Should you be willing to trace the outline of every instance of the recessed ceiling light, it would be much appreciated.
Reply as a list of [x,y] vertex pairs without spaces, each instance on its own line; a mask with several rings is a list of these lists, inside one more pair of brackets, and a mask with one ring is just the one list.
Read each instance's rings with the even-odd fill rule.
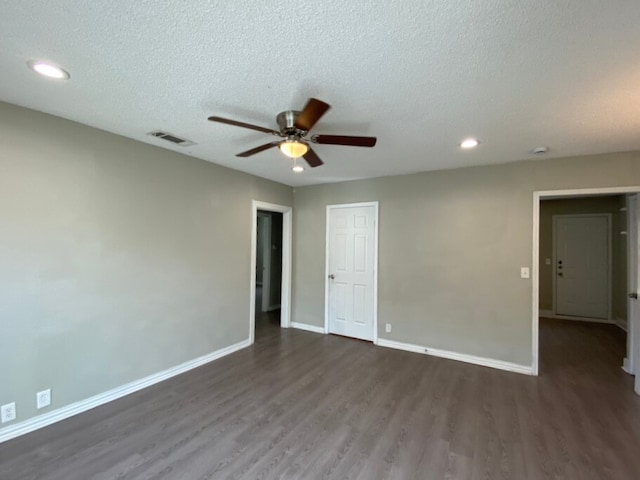
[[56,79],[61,79],[66,80],[70,78],[70,74],[62,68],[56,65],[49,62],[39,61],[32,61],[27,62],[27,65],[33,70],[41,75]]
[[474,148],[479,145],[479,141],[477,139],[473,138],[468,138],[461,142],[460,147],[464,149],[469,149]]

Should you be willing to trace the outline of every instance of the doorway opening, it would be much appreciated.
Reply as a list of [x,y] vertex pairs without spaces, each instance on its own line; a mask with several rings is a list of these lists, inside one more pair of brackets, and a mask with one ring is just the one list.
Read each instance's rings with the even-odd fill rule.
[[274,212],[258,210],[257,216],[256,263],[255,277],[256,281],[255,293],[255,326],[256,332],[264,331],[271,326],[280,326],[280,320],[282,272],[282,234],[283,214],[279,212]]
[[588,364],[592,372],[600,371],[604,375],[619,371],[621,365],[627,373],[635,374],[634,358],[640,360],[636,339],[640,330],[636,297],[638,292],[638,260],[637,211],[635,207],[637,187],[541,192],[534,193],[533,324],[533,374],[552,372],[556,368],[581,368]]
[[262,202],[252,201],[252,225],[250,305],[250,330],[249,334],[251,343],[255,341],[256,333],[275,326],[290,327],[291,271],[291,249],[292,211],[291,207]]

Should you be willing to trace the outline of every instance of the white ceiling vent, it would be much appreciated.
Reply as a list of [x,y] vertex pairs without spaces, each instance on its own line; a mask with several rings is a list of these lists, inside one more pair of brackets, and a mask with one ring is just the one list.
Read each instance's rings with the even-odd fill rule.
[[185,139],[179,137],[170,133],[162,131],[153,131],[148,133],[148,135],[162,139],[183,147],[195,145],[195,142]]

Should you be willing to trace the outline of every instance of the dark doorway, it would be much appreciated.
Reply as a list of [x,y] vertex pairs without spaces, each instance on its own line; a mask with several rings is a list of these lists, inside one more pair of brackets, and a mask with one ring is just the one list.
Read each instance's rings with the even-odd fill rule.
[[266,328],[280,327],[280,309],[282,277],[283,217],[282,213],[258,210],[257,221],[256,264],[255,276],[256,280],[255,317],[256,335]]

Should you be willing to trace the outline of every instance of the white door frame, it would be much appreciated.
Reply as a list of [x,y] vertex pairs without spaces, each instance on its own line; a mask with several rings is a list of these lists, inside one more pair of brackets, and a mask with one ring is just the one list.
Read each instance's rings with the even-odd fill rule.
[[[615,323],[612,318],[612,270],[613,266],[612,259],[612,213],[594,213],[592,214],[556,214],[552,215],[552,302],[552,309],[553,315],[562,318],[580,320],[601,323]],[[587,318],[564,315],[558,315],[557,310],[557,251],[556,238],[557,232],[556,221],[560,218],[593,217],[607,217],[607,236],[608,246],[607,253],[608,257],[607,270],[607,319]]]
[[378,344],[378,241],[379,231],[378,227],[379,221],[379,201],[372,201],[366,202],[343,204],[327,205],[326,210],[326,228],[325,251],[325,278],[324,333],[329,334],[329,282],[330,266],[329,262],[330,244],[330,214],[332,210],[343,208],[360,207],[374,207],[374,257],[373,314],[373,344]]
[[249,340],[251,344],[255,342],[255,289],[256,279],[255,275],[256,269],[257,225],[258,210],[283,213],[282,258],[281,314],[281,327],[286,328],[290,327],[291,321],[291,276],[292,254],[292,207],[264,202],[255,200],[252,200],[251,213],[251,247],[250,256],[251,260],[250,291],[250,299]]
[[[540,212],[540,200],[545,199],[601,195],[608,195],[638,193],[640,192],[640,186],[631,186],[627,187],[614,187],[592,188],[560,190],[536,191],[533,192],[533,203],[532,262],[531,269],[532,273],[531,277],[532,291],[532,371],[533,375],[539,375],[539,250]],[[630,322],[628,335],[637,327]]]

